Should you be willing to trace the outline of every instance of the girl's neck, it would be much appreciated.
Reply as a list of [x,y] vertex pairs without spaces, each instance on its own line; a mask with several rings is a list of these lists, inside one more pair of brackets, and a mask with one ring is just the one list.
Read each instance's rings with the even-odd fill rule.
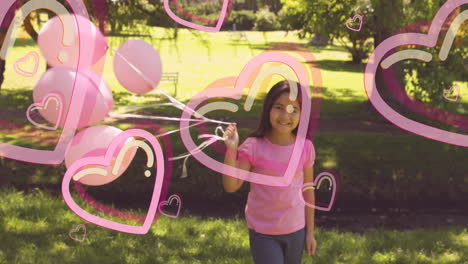
[[293,144],[295,140],[295,136],[293,133],[285,134],[284,134],[269,132],[270,133],[266,133],[265,137],[271,142],[274,144],[281,145],[288,145]]

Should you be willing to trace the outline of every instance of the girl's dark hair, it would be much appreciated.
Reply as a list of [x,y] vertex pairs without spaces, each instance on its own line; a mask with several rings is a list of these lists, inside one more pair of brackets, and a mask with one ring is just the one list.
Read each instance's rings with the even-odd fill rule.
[[[262,114],[261,114],[259,126],[248,136],[251,137],[264,137],[268,131],[272,129],[270,121],[270,112],[274,103],[282,94],[286,93],[290,93],[291,88],[288,80],[284,80],[277,83],[271,88],[266,97],[263,106]],[[302,100],[300,84],[296,82],[298,91],[296,100],[297,100],[302,109]],[[292,131],[294,135],[298,135],[297,134],[298,127],[297,127]]]

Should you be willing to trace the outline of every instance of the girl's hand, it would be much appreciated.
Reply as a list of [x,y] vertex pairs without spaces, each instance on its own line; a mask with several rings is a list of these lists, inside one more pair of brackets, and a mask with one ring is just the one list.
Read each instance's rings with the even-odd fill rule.
[[307,233],[306,236],[306,250],[308,255],[311,256],[315,255],[316,247],[316,243],[317,245],[314,235],[314,233]]
[[226,130],[223,136],[226,140],[225,139],[225,144],[230,148],[237,149],[239,141],[239,137],[237,131],[236,123],[231,123],[227,129]]

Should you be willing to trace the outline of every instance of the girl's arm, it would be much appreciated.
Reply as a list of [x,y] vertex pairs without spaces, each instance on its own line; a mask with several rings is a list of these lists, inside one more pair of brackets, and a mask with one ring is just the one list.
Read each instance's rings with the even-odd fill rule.
[[[316,242],[314,233],[315,229],[315,209],[311,207],[306,205],[305,207],[306,233],[306,246],[307,254],[311,256],[315,254]],[[309,189],[304,192],[303,193],[305,201],[309,204],[315,204],[315,196],[314,189]],[[313,183],[313,167],[304,169],[304,183]]]
[[[250,167],[251,167],[249,163],[241,162],[237,162],[237,151],[239,140],[238,134],[237,132],[236,123],[232,123],[225,131],[224,136],[226,138],[225,143],[227,147],[225,157],[224,164],[230,166],[243,170],[250,171]],[[223,183],[224,189],[228,192],[234,192],[238,190],[242,186],[243,182],[242,180],[228,176],[223,174]]]

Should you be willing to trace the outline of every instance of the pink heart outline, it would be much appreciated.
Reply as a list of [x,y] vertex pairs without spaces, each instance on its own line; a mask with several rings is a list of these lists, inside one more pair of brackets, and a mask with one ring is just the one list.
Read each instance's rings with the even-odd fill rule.
[[[84,224],[80,224],[70,230],[69,233],[69,237],[76,241],[82,242],[86,239],[87,231],[86,226]],[[77,236],[73,235],[81,229],[83,229],[83,232],[82,239],[75,237]]]
[[[182,206],[182,201],[180,197],[176,194],[172,194],[167,200],[168,201],[163,201],[159,204],[158,208],[160,213],[168,217],[172,218],[176,218],[179,216]],[[176,200],[177,202],[178,208],[176,214],[174,215],[163,210],[164,206],[169,205],[171,205],[173,200]]]
[[[0,141],[0,156],[10,159],[31,163],[54,165],[62,163],[64,159],[64,154],[68,145],[76,131],[78,123],[84,105],[84,101],[86,90],[76,87],[76,76],[71,98],[73,98],[70,103],[69,111],[66,115],[66,120],[63,128],[54,150],[41,150],[28,148],[4,143]],[[74,14],[82,16],[89,19],[87,9],[83,2],[79,0],[67,0],[67,2]],[[3,2],[0,6],[0,22],[3,22],[10,8],[17,3],[15,0],[3,0]],[[77,22],[78,32],[92,29],[81,26]],[[84,38],[80,38],[80,47],[85,47]],[[2,45],[10,45],[11,41],[6,39]],[[78,70],[81,59],[81,57],[75,70]],[[36,10],[42,7],[41,6],[37,6]]]
[[[299,61],[294,57],[288,54],[280,52],[265,52],[258,55],[248,62],[241,72],[236,82],[234,89],[230,88],[212,88],[201,92],[193,97],[185,107],[181,117],[180,128],[182,141],[186,148],[191,154],[195,158],[205,166],[212,170],[235,178],[253,183],[281,187],[288,186],[292,181],[299,163],[306,137],[309,120],[309,115],[311,107],[308,74]],[[189,120],[192,115],[190,109],[195,109],[204,101],[210,98],[217,97],[231,98],[237,100],[241,99],[243,87],[248,87],[249,78],[251,73],[260,66],[269,62],[275,62],[282,63],[288,66],[292,69],[299,81],[302,94],[302,107],[298,130],[292,154],[287,168],[283,177],[272,176],[243,170],[226,165],[215,160],[201,151],[197,151],[197,146],[193,141],[188,129],[186,129],[189,125]]]
[[[427,105],[407,94],[395,77],[393,71],[393,66],[383,70],[383,75],[384,81],[387,87],[396,99],[410,110],[418,114],[439,122],[449,124],[457,127],[468,128],[468,117],[458,114],[450,112]],[[428,31],[431,21],[419,21],[410,24],[398,30],[397,33],[420,32]],[[451,24],[458,17],[457,12],[451,11],[448,17],[443,23],[439,34],[447,34],[449,27],[447,23]],[[454,10],[458,10],[461,8],[457,8]]]
[[[320,117],[320,113],[322,98],[322,87],[321,74],[317,64],[317,60],[309,50],[304,46],[300,44],[285,42],[279,42],[281,43],[276,43],[266,50],[272,51],[285,49],[285,44],[289,53],[294,49],[294,54],[300,56],[303,61],[308,63],[308,68],[314,81],[313,91],[313,95],[311,103],[311,110],[309,122],[308,133],[309,138],[313,141],[317,130]],[[205,89],[209,89],[219,87],[234,87],[237,78],[234,76],[230,76],[219,79],[207,85]],[[226,149],[224,143],[216,142],[208,147],[215,150],[219,155],[224,155]],[[199,134],[211,134],[205,123],[195,127]]]
[[[458,85],[454,85],[448,89],[444,90],[443,95],[443,97],[447,100],[454,102],[456,102],[458,100],[460,93],[460,87]],[[451,93],[452,92],[455,87],[456,92],[456,96],[455,99],[448,97],[447,98],[447,94]]]
[[[191,13],[180,7],[177,0],[172,0],[173,5],[179,13],[180,13],[186,17],[187,17],[193,20],[203,23],[212,25],[216,26],[217,22],[216,20],[212,20],[204,17],[200,17],[196,15]],[[232,0],[229,0],[229,3],[225,19],[226,21],[228,17],[232,6]],[[223,23],[224,24],[225,20]]]
[[[56,93],[50,93],[45,96],[41,102],[42,103],[36,103],[32,104],[27,108],[26,113],[27,118],[29,122],[38,127],[48,130],[57,130],[58,127],[62,118],[63,105],[62,100],[60,95]],[[36,109],[32,109],[32,108],[36,108],[40,110],[45,109],[47,108],[49,100],[49,99],[54,98],[58,100],[58,115],[57,119],[55,123],[52,127],[40,124],[39,124],[32,119],[30,115],[31,111]],[[44,108],[44,104],[45,104],[45,108]]]
[[[303,184],[302,188],[303,191],[298,193],[302,202],[304,202],[306,206],[322,211],[330,211],[335,202],[336,198],[337,188],[338,190],[337,182],[334,175],[329,171],[324,171],[319,174],[315,179],[313,183],[307,183]],[[319,188],[321,186],[317,186],[317,183],[320,183],[322,178],[325,178],[323,177],[327,177],[331,179],[332,183],[332,193],[329,204],[326,207],[310,204],[305,201],[303,195],[304,190],[303,189],[306,187],[311,186],[315,188],[315,190]]]
[[[72,164],[65,174],[62,183],[62,195],[65,202],[72,211],[81,218],[89,222],[105,228],[127,233],[136,234],[146,234],[150,228],[156,213],[164,178],[164,156],[160,144],[152,134],[144,130],[136,129],[130,129],[124,131],[111,141],[112,142],[107,150],[104,158],[98,157],[89,157],[78,160]],[[70,192],[70,183],[73,177],[79,170],[88,165],[102,166],[106,167],[110,165],[113,155],[121,144],[131,137],[138,137],[147,140],[150,144],[156,157],[156,178],[153,192],[149,208],[146,217],[142,226],[136,226],[119,223],[102,218],[89,213],[82,209],[72,198]]]
[[165,11],[169,16],[172,19],[176,22],[187,27],[202,31],[211,32],[219,32],[225,20],[230,2],[232,2],[232,0],[223,0],[223,3],[222,8],[215,27],[209,27],[196,24],[183,19],[177,16],[170,8],[169,4],[169,0],[164,0],[163,2]]
[[[363,15],[359,14],[355,14],[353,18],[349,18],[346,22],[346,24],[345,24],[348,29],[359,32],[361,30],[363,22]],[[359,27],[356,29],[349,25],[350,23],[355,22],[356,19],[359,19],[360,23],[359,22]]]
[[[39,56],[37,52],[33,51],[31,52],[30,52],[23,57],[19,59],[14,63],[13,68],[15,72],[21,75],[28,77],[33,77],[37,72],[39,64]],[[27,62],[27,61],[31,56],[34,60],[34,67],[32,72],[27,71],[22,69],[21,66],[22,63]]]
[[[133,221],[139,223],[144,223],[145,217],[144,215],[135,214],[128,212],[123,211],[107,206],[99,202],[92,197],[87,193],[85,189],[79,181],[74,181],[75,190],[80,198],[86,203],[90,206],[96,210],[109,216],[119,218],[123,220]],[[166,159],[167,163],[165,166],[165,176],[161,190],[161,197],[166,196],[170,183],[170,179],[172,174],[172,160]],[[157,133],[162,134],[166,132],[162,127],[155,123],[149,121],[145,121],[134,124],[129,129],[136,129],[137,126],[139,130],[140,129],[151,129]],[[164,136],[159,139],[162,139],[164,148],[168,152],[166,156],[173,157],[172,145],[169,137]],[[157,211],[153,220],[155,224],[159,216],[158,211]],[[144,126],[139,128],[138,125]]]
[[417,45],[432,48],[437,44],[437,39],[443,23],[452,11],[464,4],[468,3],[468,0],[455,0],[446,2],[439,10],[432,21],[428,34],[414,33],[407,33],[395,35],[383,41],[374,51],[369,58],[368,62],[365,69],[364,80],[364,86],[369,100],[376,110],[384,117],[395,125],[407,131],[427,138],[433,140],[445,143],[464,147],[468,147],[468,135],[464,135],[447,131],[423,124],[407,118],[398,113],[385,102],[380,95],[376,87],[375,78],[377,70],[384,56],[391,50],[399,46],[408,45]]

